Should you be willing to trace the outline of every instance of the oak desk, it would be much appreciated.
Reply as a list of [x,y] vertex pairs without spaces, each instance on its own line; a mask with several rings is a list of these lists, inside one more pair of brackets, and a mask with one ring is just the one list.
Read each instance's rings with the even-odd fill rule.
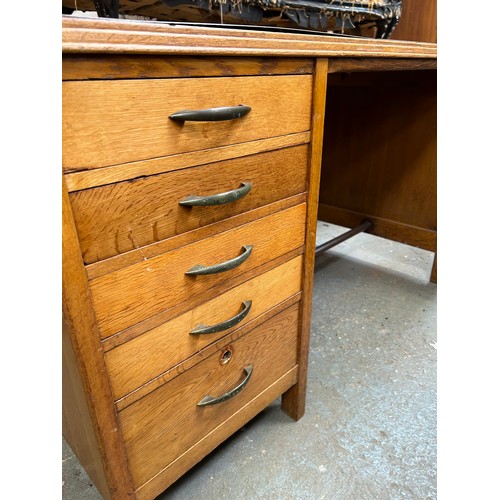
[[277,397],[282,396],[282,409],[296,420],[304,414],[317,214],[324,220],[350,227],[370,217],[372,233],[436,251],[436,45],[430,44],[186,26],[116,20],[63,18],[63,430],[66,438],[104,498],[152,499]]

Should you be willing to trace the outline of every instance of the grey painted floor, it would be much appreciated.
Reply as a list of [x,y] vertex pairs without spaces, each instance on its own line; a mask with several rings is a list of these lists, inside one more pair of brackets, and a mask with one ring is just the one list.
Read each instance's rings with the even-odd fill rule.
[[[159,498],[165,500],[273,499],[350,500],[436,499],[436,285],[428,282],[433,257],[431,253],[362,233],[317,257],[316,263],[306,415],[297,423],[281,412],[277,400],[191,470]],[[96,500],[101,498],[63,439],[63,500]],[[343,228],[318,222],[318,243],[343,232]]]

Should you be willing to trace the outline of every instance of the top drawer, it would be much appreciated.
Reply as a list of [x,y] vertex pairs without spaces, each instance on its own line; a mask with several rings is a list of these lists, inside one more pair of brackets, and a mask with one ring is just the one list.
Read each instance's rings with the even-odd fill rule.
[[[235,77],[135,80],[75,81],[63,83],[63,170],[68,171],[98,168],[128,162],[200,150],[309,130],[310,126],[312,75]],[[227,121],[175,122],[168,117],[178,111],[202,109],[246,105],[251,107],[251,111],[243,117]]]

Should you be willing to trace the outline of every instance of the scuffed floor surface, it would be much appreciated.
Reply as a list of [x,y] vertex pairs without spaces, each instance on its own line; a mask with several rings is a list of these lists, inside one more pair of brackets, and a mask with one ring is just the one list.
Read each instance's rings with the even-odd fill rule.
[[[191,470],[158,499],[165,500],[271,499],[276,500],[357,500],[436,499],[436,285],[428,282],[433,257],[431,253],[362,233],[317,257],[316,263],[306,415],[297,423],[281,412],[277,400]],[[92,500],[101,498],[67,445],[63,442],[63,498],[69,500]],[[344,232],[343,228],[318,222],[318,243]]]

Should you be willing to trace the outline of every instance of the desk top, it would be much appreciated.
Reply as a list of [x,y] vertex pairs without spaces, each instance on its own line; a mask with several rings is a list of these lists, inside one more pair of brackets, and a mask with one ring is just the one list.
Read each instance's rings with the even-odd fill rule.
[[172,23],[99,18],[80,18],[69,16],[62,16],[62,49],[64,53],[90,53],[154,54],[226,56],[316,57],[344,58],[396,58],[437,60],[437,45],[432,43],[360,38],[326,34],[325,35],[283,32],[254,29],[231,29],[218,27],[187,25]]

